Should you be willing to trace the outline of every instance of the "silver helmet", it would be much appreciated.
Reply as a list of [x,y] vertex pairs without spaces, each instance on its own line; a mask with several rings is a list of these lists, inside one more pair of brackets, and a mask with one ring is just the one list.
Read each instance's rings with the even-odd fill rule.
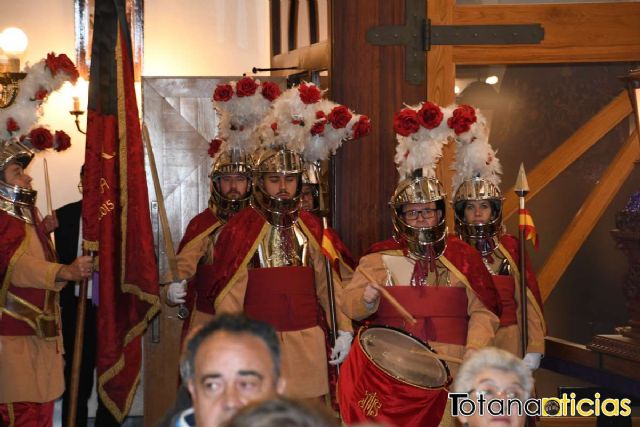
[[[254,172],[252,201],[252,205],[261,212],[273,226],[286,228],[291,227],[297,221],[299,209],[302,184],[302,176],[304,168],[302,157],[299,153],[285,148],[266,148],[259,153]],[[296,180],[296,191],[290,198],[281,198],[271,195],[264,186],[264,181],[267,176],[274,173],[286,176],[294,176]]]
[[[319,161],[317,162],[305,162],[302,178],[301,201],[301,208],[308,211],[316,213],[320,210],[320,201],[321,193],[320,195],[321,166]],[[311,206],[305,206],[305,194],[311,195]]]
[[[243,153],[241,150],[236,149],[222,152],[217,157],[213,164],[211,172],[209,176],[211,180],[211,192],[210,203],[215,205],[218,216],[224,220],[226,220],[232,215],[248,205],[251,193],[251,187],[252,165],[250,156]],[[223,195],[220,191],[220,180],[224,175],[234,175],[238,174],[246,177],[248,186],[246,192],[238,198],[229,198]]]
[[[447,232],[444,197],[446,195],[440,182],[435,178],[416,176],[412,178],[403,179],[397,187],[389,203],[392,213],[392,220],[395,238],[406,242],[409,248],[410,253],[417,258],[430,260],[438,258],[445,251]],[[436,209],[442,212],[436,225],[429,227],[417,227],[408,224],[403,214],[403,207],[410,204],[423,203],[432,203],[436,203]]]
[[5,170],[7,166],[13,163],[17,163],[24,169],[29,165],[34,156],[34,152],[24,144],[16,139],[0,142],[0,210],[5,212],[28,223],[33,224],[34,220],[32,210],[35,205],[37,195],[37,191],[31,189],[9,184],[5,181]]
[[[476,177],[469,179],[463,181],[456,190],[453,199],[453,204],[455,219],[455,231],[458,236],[477,249],[483,255],[487,255],[493,252],[497,246],[502,230],[502,206],[503,198],[499,189],[495,184],[486,179]],[[475,223],[468,221],[465,216],[465,210],[469,201],[480,201],[485,200],[489,202],[491,207],[491,215],[488,221],[481,223]]]

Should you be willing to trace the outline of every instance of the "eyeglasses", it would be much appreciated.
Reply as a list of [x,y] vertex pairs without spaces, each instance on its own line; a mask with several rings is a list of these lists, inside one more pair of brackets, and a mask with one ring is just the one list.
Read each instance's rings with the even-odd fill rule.
[[410,210],[402,213],[406,219],[413,220],[418,219],[419,216],[421,216],[425,219],[431,219],[435,217],[437,209],[425,208],[424,209],[414,210]]
[[486,386],[480,389],[473,389],[469,391],[469,394],[474,394],[478,398],[483,395],[483,401],[488,401],[501,398],[522,400],[521,401],[528,399],[527,393],[519,387],[512,387],[505,389],[500,389],[490,386]]

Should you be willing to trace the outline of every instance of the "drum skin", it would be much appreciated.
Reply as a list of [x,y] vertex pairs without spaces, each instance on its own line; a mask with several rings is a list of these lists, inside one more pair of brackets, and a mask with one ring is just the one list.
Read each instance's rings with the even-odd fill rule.
[[[370,333],[393,330],[406,336],[408,347],[415,346],[416,339],[403,332],[391,328],[375,326],[368,328],[361,328],[349,355],[341,367],[338,383],[338,397],[341,415],[344,422],[348,424],[371,421],[399,427],[435,427],[439,425],[446,405],[448,396],[446,387],[450,381],[446,365],[443,364],[445,383],[431,388],[418,386],[399,378],[395,378],[373,360],[363,346],[363,337]],[[397,348],[394,352],[402,353],[403,349]],[[423,351],[431,351],[426,344]],[[400,353],[399,361],[404,359]]]

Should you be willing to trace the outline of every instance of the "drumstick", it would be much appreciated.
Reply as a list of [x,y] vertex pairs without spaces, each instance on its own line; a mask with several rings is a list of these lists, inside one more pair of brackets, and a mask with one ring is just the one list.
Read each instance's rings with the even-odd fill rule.
[[53,212],[52,208],[51,193],[49,177],[47,161],[45,157],[43,160],[44,172],[45,183],[46,195],[47,211],[50,216]]
[[404,319],[406,321],[413,325],[417,323],[417,320],[411,315],[409,311],[400,304],[384,287],[379,285],[367,272],[363,270],[359,270],[365,277],[369,281],[371,286],[378,290],[382,295],[398,312]]
[[463,360],[454,356],[450,356],[442,354],[429,352],[430,351],[418,350],[410,350],[410,353],[425,355],[429,356],[433,358],[449,362],[461,364]]

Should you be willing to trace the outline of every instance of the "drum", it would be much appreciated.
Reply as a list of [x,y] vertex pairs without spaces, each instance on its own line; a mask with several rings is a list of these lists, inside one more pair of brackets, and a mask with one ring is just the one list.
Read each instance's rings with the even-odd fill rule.
[[447,401],[447,387],[451,381],[449,370],[445,362],[433,357],[435,353],[429,345],[401,330],[382,326],[362,327],[349,355],[341,367],[338,382],[338,397],[342,419],[346,424],[373,421],[393,426],[414,427],[424,427],[439,426]]

